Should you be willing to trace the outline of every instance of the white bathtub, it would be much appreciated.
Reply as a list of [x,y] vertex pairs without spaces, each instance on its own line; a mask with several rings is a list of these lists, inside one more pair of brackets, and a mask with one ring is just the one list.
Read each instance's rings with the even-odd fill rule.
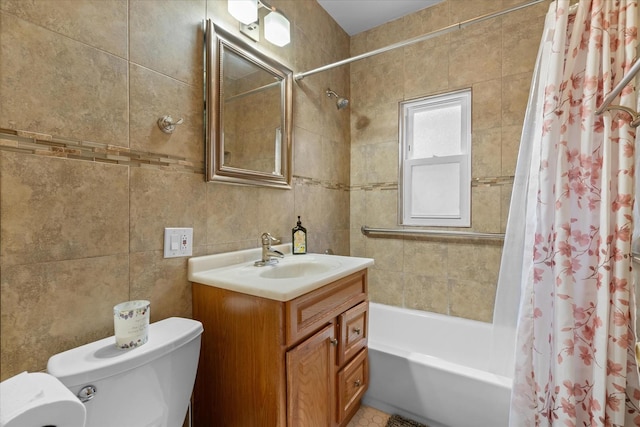
[[491,347],[491,324],[431,313],[370,303],[369,334],[370,386],[363,399],[363,404],[374,407],[388,413],[399,414],[427,424],[431,427],[507,427],[512,379],[488,372]]

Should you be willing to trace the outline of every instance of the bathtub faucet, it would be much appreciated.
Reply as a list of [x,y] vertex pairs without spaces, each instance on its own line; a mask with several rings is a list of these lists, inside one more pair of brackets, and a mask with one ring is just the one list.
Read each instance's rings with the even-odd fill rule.
[[259,266],[272,265],[278,263],[278,260],[272,257],[282,258],[285,255],[281,252],[272,248],[270,243],[279,243],[280,241],[272,236],[270,233],[266,232],[261,235],[262,249],[262,256],[261,260],[255,262],[254,265]]

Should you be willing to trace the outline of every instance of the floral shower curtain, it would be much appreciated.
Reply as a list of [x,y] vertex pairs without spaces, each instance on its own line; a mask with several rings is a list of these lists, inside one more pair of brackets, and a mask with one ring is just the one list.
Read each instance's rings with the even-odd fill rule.
[[[636,0],[580,0],[575,13],[570,13],[568,0],[559,0],[551,4],[541,49],[544,53],[539,78],[542,100],[540,127],[534,134],[528,192],[538,199],[526,212],[526,229],[521,302],[516,342],[515,373],[510,419],[511,427],[552,426],[640,426],[640,389],[635,351],[635,307],[631,271],[631,237],[633,228],[635,128],[630,128],[628,115],[609,112],[599,116],[595,114],[597,108],[636,59],[638,9]],[[636,92],[628,86],[615,102],[632,108],[636,107]]]

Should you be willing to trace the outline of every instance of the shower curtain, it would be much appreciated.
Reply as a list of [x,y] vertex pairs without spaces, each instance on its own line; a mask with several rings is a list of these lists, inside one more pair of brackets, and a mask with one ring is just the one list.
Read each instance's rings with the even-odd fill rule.
[[[522,194],[517,194],[518,175],[514,184],[514,197],[525,196],[524,215],[519,224],[508,224],[523,231],[524,240],[509,242],[509,229],[506,243],[513,244],[522,257],[512,262],[510,278],[501,271],[501,281],[514,280],[521,285],[515,353],[515,373],[509,426],[640,426],[640,389],[635,352],[635,307],[631,271],[631,236],[633,231],[634,175],[634,149],[635,129],[630,128],[628,115],[609,112],[597,117],[595,110],[631,65],[636,56],[638,10],[636,1],[580,0],[575,13],[569,13],[569,0],[559,0],[551,4],[546,21],[523,138],[518,170],[527,174]],[[636,92],[628,87],[615,102],[632,108],[636,107]]]

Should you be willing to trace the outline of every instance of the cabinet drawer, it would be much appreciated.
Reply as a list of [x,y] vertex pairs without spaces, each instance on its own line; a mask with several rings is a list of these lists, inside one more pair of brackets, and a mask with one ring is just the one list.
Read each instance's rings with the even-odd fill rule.
[[339,316],[339,321],[338,354],[335,362],[340,366],[349,360],[363,348],[367,345],[368,331],[368,301],[364,301]]
[[367,389],[369,383],[367,350],[365,347],[361,352],[338,373],[338,424],[342,423],[348,415],[352,413],[354,409]]
[[287,302],[285,306],[286,318],[286,343],[290,346],[311,334],[319,328],[358,303],[366,300],[367,294],[367,269],[355,273]]

